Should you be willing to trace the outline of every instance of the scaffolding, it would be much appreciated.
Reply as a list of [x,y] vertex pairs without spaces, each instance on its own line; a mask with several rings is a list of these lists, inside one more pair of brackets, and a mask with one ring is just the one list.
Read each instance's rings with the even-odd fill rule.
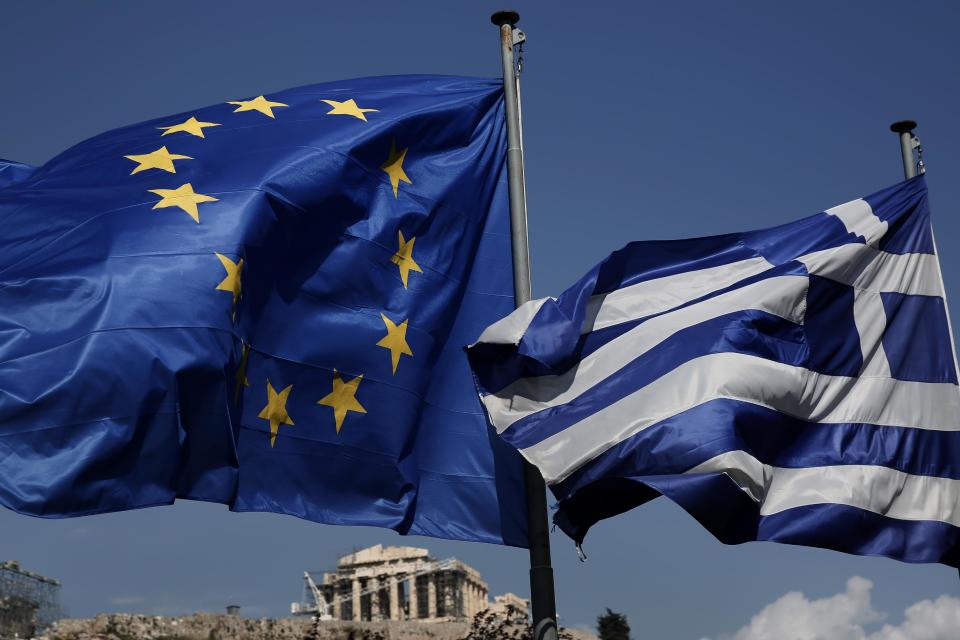
[[31,638],[62,615],[59,601],[60,581],[22,569],[16,561],[0,562],[0,639]]

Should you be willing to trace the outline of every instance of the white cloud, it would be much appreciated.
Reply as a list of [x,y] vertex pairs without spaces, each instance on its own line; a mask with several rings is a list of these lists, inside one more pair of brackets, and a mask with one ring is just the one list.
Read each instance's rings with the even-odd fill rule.
[[830,597],[811,601],[801,592],[790,592],[766,607],[752,618],[749,624],[732,636],[736,640],[785,640],[789,638],[797,640],[865,640],[866,636],[861,625],[882,620],[882,615],[872,609],[870,602],[871,581],[858,577],[848,579],[845,591]]
[[886,624],[879,632],[869,635],[869,640],[952,640],[960,636],[960,598],[942,595],[935,600],[923,600],[912,605],[906,609],[904,623],[895,627]]
[[790,592],[771,603],[751,618],[750,623],[731,636],[721,636],[721,640],[956,640],[960,626],[960,599],[944,595],[934,601],[926,600],[915,603],[906,609],[903,622],[898,625],[885,624],[878,631],[870,632],[864,627],[881,622],[887,615],[875,610],[871,603],[872,582],[861,577],[852,577],[847,582],[845,591],[826,598],[810,600],[801,592]]

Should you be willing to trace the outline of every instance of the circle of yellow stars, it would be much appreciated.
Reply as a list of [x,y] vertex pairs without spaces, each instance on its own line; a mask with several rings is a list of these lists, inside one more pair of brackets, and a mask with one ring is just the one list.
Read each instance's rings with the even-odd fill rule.
[[[335,430],[339,434],[349,412],[365,414],[366,410],[356,397],[363,374],[346,379],[334,368],[331,391],[315,404],[332,408]],[[220,201],[217,197],[196,191],[191,182],[185,182],[174,188],[154,188],[146,191],[159,197],[151,209],[177,208],[187,214],[196,224],[200,224],[200,205]],[[257,416],[269,423],[271,449],[275,446],[281,425],[295,426],[287,410],[287,403],[293,390],[292,383],[277,391],[268,378],[266,382],[267,403]],[[392,373],[396,375],[402,356],[414,356],[407,339],[408,318],[397,322],[381,312],[386,334],[375,345],[389,351]],[[136,165],[130,175],[152,170],[176,174],[178,162],[194,160],[191,156],[172,152],[164,145],[147,153],[123,156]],[[241,281],[245,258],[238,256],[236,260],[226,255],[214,252],[226,274],[214,289],[231,294],[231,317],[235,323],[238,303],[242,293]],[[379,168],[386,174],[395,200],[399,198],[400,184],[414,184],[403,168],[409,148],[398,149],[393,138],[386,160]],[[398,230],[398,248],[389,260],[397,266],[402,287],[407,290],[411,272],[424,273],[413,256],[415,237],[406,240],[402,230]],[[161,137],[182,133],[202,139],[206,138],[205,129],[222,126],[222,123],[203,121],[192,116],[181,122],[159,127]],[[275,110],[290,106],[261,95],[249,100],[231,101],[227,103],[236,107],[232,113],[255,112],[276,120]],[[352,117],[367,123],[367,113],[378,113],[379,109],[359,106],[354,98],[343,100],[321,99],[330,109],[325,115]],[[251,386],[246,373],[251,345],[241,342],[240,362],[235,373],[234,401],[239,403],[241,388]]]

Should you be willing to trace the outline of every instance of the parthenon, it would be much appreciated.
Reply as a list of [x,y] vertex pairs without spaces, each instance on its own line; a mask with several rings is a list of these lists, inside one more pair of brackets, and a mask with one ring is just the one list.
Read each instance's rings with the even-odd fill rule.
[[335,571],[321,573],[322,581],[317,586],[326,606],[325,617],[354,621],[409,620],[431,621],[469,618],[488,607],[488,587],[477,570],[456,559],[438,561],[431,557],[426,549],[411,547],[385,547],[378,545],[340,557]]

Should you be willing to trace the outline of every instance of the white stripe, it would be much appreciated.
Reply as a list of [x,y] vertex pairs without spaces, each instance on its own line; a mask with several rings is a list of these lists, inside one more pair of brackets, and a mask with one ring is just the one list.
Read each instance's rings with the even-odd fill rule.
[[[936,257],[926,254],[897,255],[879,251],[872,246],[886,234],[888,224],[876,216],[867,202],[860,199],[826,210],[828,214],[838,217],[848,231],[866,239],[867,245],[855,243],[817,252],[798,258],[811,272],[860,288],[870,288],[880,291],[893,291],[918,295],[943,295],[933,290]],[[639,283],[605,294],[594,296],[589,300],[582,333],[656,314],[720,290],[748,277],[759,274],[773,266],[761,256],[726,265],[676,274]]]
[[831,376],[741,353],[718,353],[690,360],[646,386],[563,430],[523,450],[524,456],[539,467],[548,483],[560,481],[580,466],[615,445],[656,423],[713,399],[726,398],[752,403],[804,420],[823,423],[863,423],[951,431],[960,431],[960,394],[956,385],[945,383],[925,383],[883,378],[866,378]]
[[886,327],[886,312],[879,292],[857,290],[854,294],[853,311],[854,321],[858,332],[862,359],[860,376],[885,377],[891,377],[891,371],[882,340]]
[[805,264],[809,273],[827,278],[863,290],[881,292],[895,292],[913,295],[942,296],[943,292],[937,276],[937,257],[931,254],[893,254],[878,250],[868,245],[855,243],[815,252],[796,259]]
[[762,257],[756,257],[724,265],[680,273],[638,283],[604,294],[592,296],[588,301],[584,322],[581,330],[583,334],[617,324],[635,320],[669,310],[730,286],[744,279],[762,273],[774,266]]
[[545,303],[553,298],[544,298],[526,302],[508,315],[486,328],[477,340],[477,343],[508,344],[518,344],[521,338],[528,328],[530,323]]
[[686,473],[723,472],[761,505],[760,515],[771,515],[802,506],[821,504],[840,504],[860,508],[891,518],[913,521],[939,521],[960,527],[960,480],[940,477],[913,475],[882,466],[864,465],[849,465],[801,468],[783,468],[766,465],[742,450],[722,454],[691,469]]
[[517,380],[498,392],[484,397],[483,401],[493,424],[499,432],[520,418],[551,406],[556,406],[572,400],[595,385],[599,384],[638,357],[680,330],[728,313],[750,309],[761,310],[799,324],[803,321],[809,279],[805,276],[780,276],[759,281],[689,306],[653,318],[604,345],[580,361],[578,365],[559,375],[524,378]]
[[869,204],[863,198],[846,203],[842,204],[827,210],[826,213],[837,217],[841,220],[848,232],[864,237],[867,244],[875,244],[886,234],[888,223],[880,220],[873,212]]

